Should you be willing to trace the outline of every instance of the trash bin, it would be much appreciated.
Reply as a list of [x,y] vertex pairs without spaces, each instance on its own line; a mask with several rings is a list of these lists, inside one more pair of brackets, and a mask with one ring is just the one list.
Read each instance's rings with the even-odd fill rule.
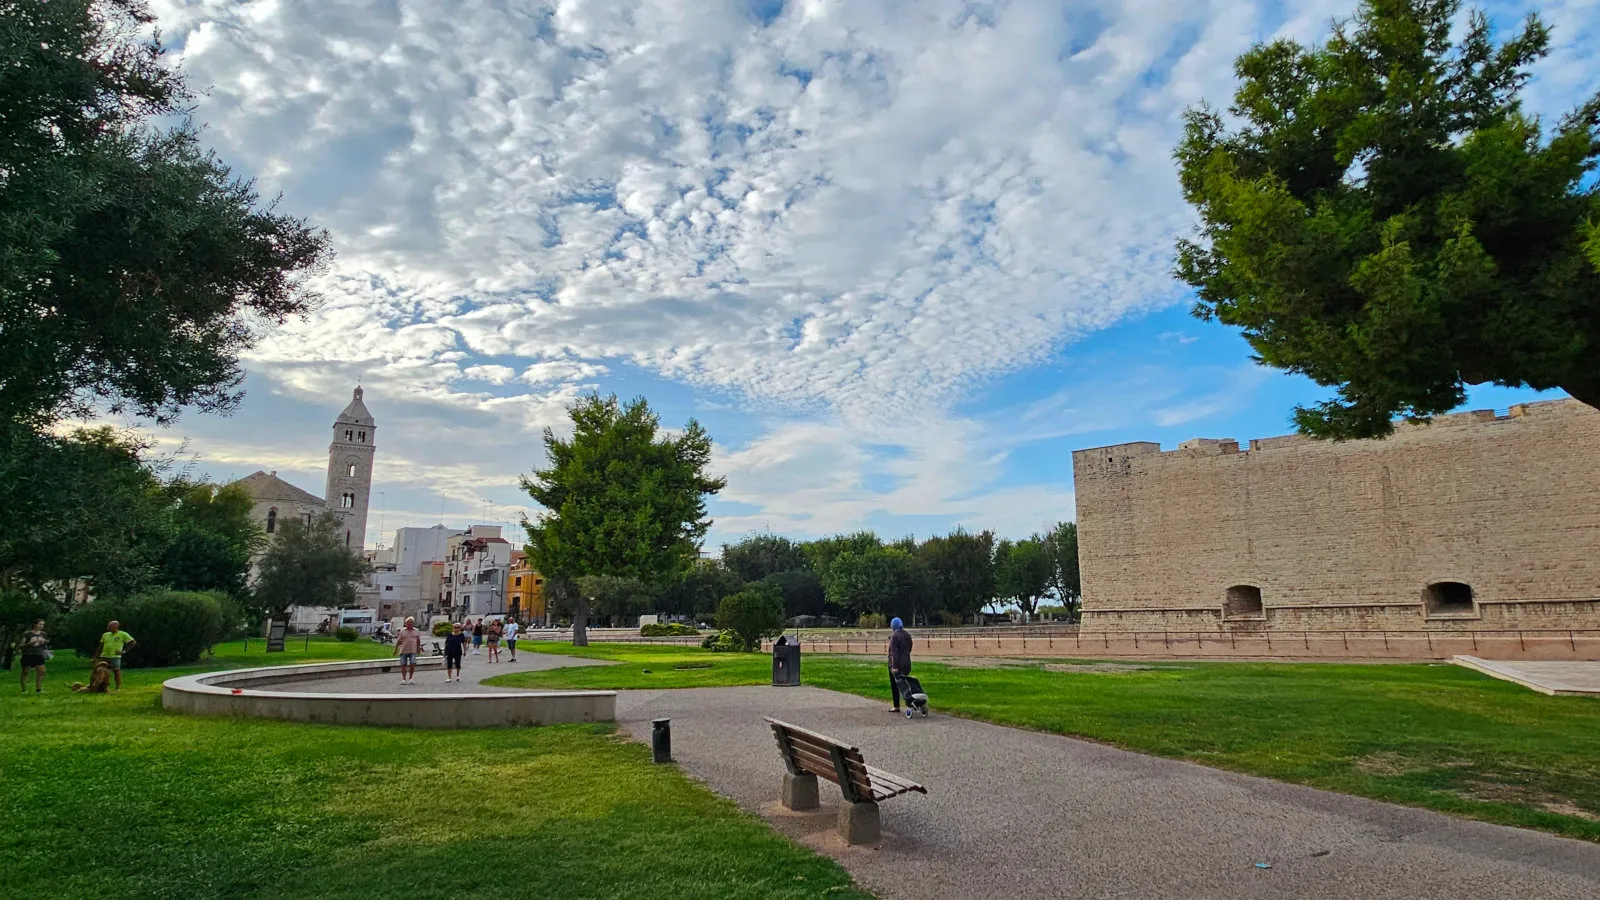
[[774,644],[773,651],[772,684],[776,686],[798,686],[800,682],[800,647],[798,642],[792,642],[785,636],[780,636]]

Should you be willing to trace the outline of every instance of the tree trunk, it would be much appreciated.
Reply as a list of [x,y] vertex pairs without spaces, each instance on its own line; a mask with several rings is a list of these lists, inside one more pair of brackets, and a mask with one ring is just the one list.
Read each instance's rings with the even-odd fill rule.
[[572,643],[574,647],[588,646],[587,628],[587,619],[589,612],[588,599],[580,596],[574,603],[573,616],[573,636]]

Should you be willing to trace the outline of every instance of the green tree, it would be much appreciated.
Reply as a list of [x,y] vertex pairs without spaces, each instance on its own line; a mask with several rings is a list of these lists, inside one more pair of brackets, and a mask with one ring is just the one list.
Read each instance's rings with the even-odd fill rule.
[[996,588],[1000,597],[1013,600],[1029,619],[1034,617],[1039,600],[1049,592],[1054,571],[1054,560],[1047,542],[1037,534],[1027,539],[1014,542],[1007,540],[1000,541],[996,551]]
[[784,627],[784,613],[781,596],[776,588],[767,584],[757,583],[749,585],[722,600],[717,612],[717,624],[719,628],[733,632],[746,652],[758,650],[763,639],[781,634]]
[[[579,400],[569,411],[576,430],[569,440],[558,439],[551,428],[544,429],[547,466],[520,480],[523,488],[544,510],[534,521],[523,520],[529,539],[526,549],[530,561],[542,574],[572,578],[605,574],[633,578],[659,589],[672,584],[691,569],[711,522],[705,515],[705,497],[721,490],[725,480],[707,475],[713,441],[693,418],[677,436],[661,435],[659,420],[642,397],[621,406],[615,397],[592,395]],[[588,600],[579,591],[573,613],[574,645],[587,645]]]
[[590,602],[590,611],[595,616],[608,618],[611,625],[617,625],[619,619],[645,614],[651,610],[656,597],[643,582],[635,578],[601,575],[580,577],[575,581],[578,592]]
[[1075,522],[1061,522],[1044,537],[1051,561],[1050,588],[1062,602],[1070,619],[1075,621],[1081,596],[1081,578],[1079,562],[1077,530]]
[[333,512],[325,512],[308,524],[296,518],[281,519],[275,535],[260,561],[258,576],[250,598],[253,612],[260,617],[281,617],[294,605],[336,607],[353,605],[356,599],[356,586],[369,569],[365,560],[354,554],[345,546],[343,526]]
[[801,568],[772,573],[764,578],[761,582],[779,590],[786,618],[792,618],[803,615],[820,616],[826,611],[826,597],[822,582],[808,569]]
[[891,547],[878,547],[859,552],[848,550],[841,553],[832,561],[825,586],[828,602],[857,615],[868,613],[880,614],[912,604],[911,593],[915,587],[912,557],[902,549]]
[[864,553],[882,547],[882,542],[876,534],[870,531],[860,531],[850,534],[841,534],[804,543],[801,547],[808,561],[810,570],[826,585],[829,580],[829,573],[832,563],[837,557],[846,552]]
[[305,277],[321,269],[328,256],[328,235],[261,203],[255,191],[197,143],[196,130],[184,117],[190,95],[179,70],[166,65],[144,0],[62,0],[48,3],[7,3],[0,25],[6,75],[0,82],[0,331],[8,351],[0,356],[0,420],[45,424],[61,415],[108,407],[168,421],[185,405],[224,411],[237,403],[242,376],[237,356],[259,338],[258,324],[305,313],[316,298],[305,287]]
[[85,579],[97,597],[127,596],[158,581],[160,553],[169,541],[172,527],[172,499],[145,456],[149,445],[106,428],[84,429],[65,435],[40,432],[0,420],[0,505],[7,519],[0,531],[0,591],[16,591],[36,597],[49,597],[64,608],[71,601],[70,589]]
[[738,591],[742,586],[740,579],[715,560],[699,560],[689,571],[663,591],[659,602],[661,611],[669,615],[696,617],[703,621],[712,621],[722,598]]
[[1535,14],[1515,36],[1496,46],[1486,16],[1473,11],[1456,43],[1451,36],[1460,0],[1364,0],[1353,22],[1337,24],[1325,47],[1307,48],[1285,39],[1254,47],[1235,62],[1240,84],[1227,117],[1204,105],[1188,112],[1185,136],[1176,149],[1182,190],[1201,218],[1199,238],[1179,241],[1176,274],[1197,289],[1196,315],[1242,329],[1261,362],[1338,388],[1338,399],[1295,412],[1302,433],[1339,439],[1388,435],[1395,416],[1424,417],[1459,406],[1470,383],[1559,388],[1591,406],[1600,406],[1600,270],[1584,261],[1584,223],[1600,219],[1600,191],[1588,176],[1600,160],[1600,94],[1562,119],[1547,140],[1540,122],[1522,111],[1518,97],[1534,63],[1549,52],[1549,31]]
[[992,530],[973,535],[958,527],[948,535],[930,538],[919,547],[918,555],[928,570],[934,605],[939,609],[964,617],[976,615],[994,596],[995,583],[994,562],[994,535]]
[[175,514],[175,531],[161,558],[161,581],[177,591],[221,591],[234,598],[243,598],[251,557],[264,541],[265,535],[252,517],[253,499],[245,489],[237,485],[186,484],[181,482],[173,487],[179,498]]
[[756,534],[745,537],[736,544],[723,544],[722,563],[743,581],[748,582],[760,581],[774,574],[796,570],[809,569],[809,563],[801,545],[781,536],[770,534]]

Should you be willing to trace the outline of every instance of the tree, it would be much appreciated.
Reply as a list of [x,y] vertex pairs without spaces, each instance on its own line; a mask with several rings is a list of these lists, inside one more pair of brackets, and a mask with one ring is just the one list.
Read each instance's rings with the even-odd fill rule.
[[760,581],[773,574],[809,568],[809,563],[801,546],[784,537],[770,534],[754,534],[746,537],[737,543],[723,545],[722,564],[745,582]]
[[184,117],[190,94],[180,72],[163,62],[164,48],[150,34],[151,17],[144,0],[65,0],[47,3],[9,3],[0,22],[0,45],[7,49],[7,74],[0,82],[0,328],[8,352],[0,355],[0,420],[43,425],[64,414],[128,410],[166,422],[185,404],[225,411],[237,403],[242,376],[237,356],[258,338],[257,322],[278,322],[306,312],[316,299],[304,282],[328,260],[328,235],[261,203],[249,182],[236,179],[213,155],[199,147],[195,127]]
[[661,593],[660,610],[668,615],[697,617],[706,621],[713,620],[721,599],[741,589],[740,579],[715,560],[700,560],[688,572]]
[[176,529],[161,558],[161,581],[177,591],[221,591],[236,599],[244,596],[251,557],[266,537],[252,516],[253,497],[238,484],[220,487],[209,484],[190,484],[179,482],[172,489],[180,496],[175,513]]
[[1001,541],[996,551],[996,573],[997,591],[1000,596],[1014,600],[1028,619],[1033,619],[1039,599],[1049,591],[1054,570],[1052,554],[1044,539],[1036,535],[1027,539],[1014,542],[1007,540]]
[[295,518],[280,520],[276,534],[259,563],[259,572],[251,598],[254,612],[263,617],[282,617],[294,605],[336,607],[353,605],[356,599],[356,585],[369,570],[366,561],[349,550],[344,544],[343,527],[333,512],[325,512],[308,523]]
[[717,613],[717,624],[719,628],[733,632],[747,652],[759,649],[762,639],[782,634],[785,622],[781,596],[775,587],[757,582],[721,600]]
[[[543,574],[571,578],[601,574],[632,578],[662,589],[690,571],[711,522],[705,515],[705,497],[719,492],[726,481],[707,475],[713,441],[693,418],[677,436],[659,436],[659,420],[642,397],[621,406],[614,395],[603,399],[597,394],[580,399],[569,411],[576,430],[569,440],[558,439],[551,428],[543,431],[548,466],[520,479],[522,487],[544,510],[535,521],[523,520],[529,539],[526,549],[530,563]],[[573,610],[574,646],[586,645],[587,600],[580,591]]]
[[993,598],[995,582],[994,565],[994,534],[990,530],[974,535],[958,528],[946,536],[933,537],[924,542],[918,550],[919,557],[928,570],[934,603],[939,609],[965,617],[975,615]]
[[1075,522],[1061,522],[1044,537],[1051,561],[1050,587],[1061,601],[1071,620],[1076,620],[1076,611],[1081,595],[1081,577],[1079,564],[1077,530]]
[[844,552],[864,553],[881,547],[882,543],[876,534],[870,531],[861,531],[847,535],[842,534],[804,543],[801,547],[808,561],[810,570],[826,585],[829,580],[829,570],[834,560]]
[[912,603],[911,592],[914,586],[911,556],[902,549],[878,547],[862,551],[845,551],[835,558],[829,568],[829,576],[825,584],[828,602],[859,615],[865,613],[880,614]]
[[578,592],[590,602],[590,611],[596,616],[608,617],[615,626],[618,619],[647,613],[654,604],[654,595],[642,581],[634,578],[601,575],[578,577],[576,584]]
[[1522,112],[1518,97],[1531,65],[1549,52],[1549,31],[1535,14],[1513,38],[1496,46],[1486,16],[1475,10],[1456,44],[1450,37],[1460,0],[1364,0],[1353,22],[1337,24],[1326,46],[1308,49],[1286,39],[1256,46],[1234,64],[1241,81],[1228,118],[1203,105],[1188,112],[1184,138],[1175,150],[1183,193],[1201,216],[1199,239],[1178,243],[1176,274],[1199,292],[1194,314],[1242,329],[1261,362],[1338,388],[1338,399],[1294,413],[1302,433],[1335,439],[1387,436],[1395,416],[1428,417],[1464,403],[1467,383],[1563,389],[1589,406],[1600,406],[1600,269],[1584,261],[1585,223],[1600,220],[1600,191],[1589,174],[1600,160],[1600,94],[1564,117],[1546,141],[1540,121]]
[[762,583],[773,587],[780,593],[786,619],[804,615],[819,616],[824,613],[826,605],[825,591],[820,580],[806,568],[773,573],[763,578]]

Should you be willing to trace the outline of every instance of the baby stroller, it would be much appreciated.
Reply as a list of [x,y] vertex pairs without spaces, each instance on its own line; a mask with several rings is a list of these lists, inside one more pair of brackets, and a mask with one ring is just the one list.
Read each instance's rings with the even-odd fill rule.
[[893,675],[896,681],[900,695],[905,705],[905,716],[910,719],[915,711],[920,712],[923,717],[927,717],[929,712],[927,696],[917,677],[908,674],[902,675]]

